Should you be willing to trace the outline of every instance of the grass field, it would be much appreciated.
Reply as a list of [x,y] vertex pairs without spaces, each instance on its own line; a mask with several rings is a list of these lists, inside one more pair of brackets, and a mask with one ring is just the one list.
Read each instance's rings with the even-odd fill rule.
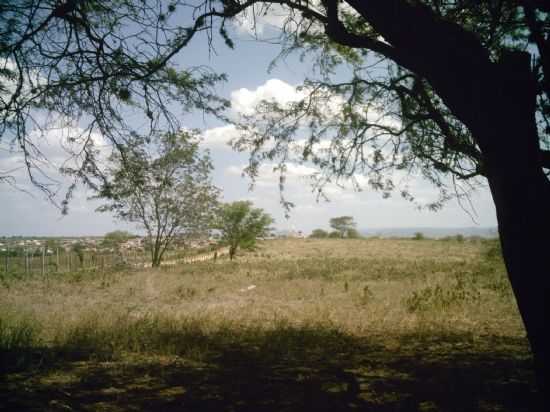
[[332,411],[530,411],[536,395],[531,358],[524,330],[494,242],[483,241],[367,239],[363,240],[307,240],[265,241],[255,251],[244,253],[234,262],[222,259],[159,270],[86,274],[14,279],[4,278],[0,295],[0,354],[3,368],[0,383],[0,409],[48,411],[114,411],[147,410],[170,411],[275,411],[321,410]]

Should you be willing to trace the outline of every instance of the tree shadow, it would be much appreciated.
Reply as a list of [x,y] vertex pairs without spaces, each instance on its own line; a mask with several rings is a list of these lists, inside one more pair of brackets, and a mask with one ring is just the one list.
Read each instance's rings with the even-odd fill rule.
[[21,371],[6,373],[0,380],[0,409],[18,411],[232,411],[432,411],[534,411],[536,396],[531,358],[524,339],[487,337],[473,341],[469,335],[424,335],[369,338],[358,338],[336,332],[307,328],[283,328],[251,336],[244,332],[230,345],[225,338],[214,333],[200,343],[209,349],[197,359],[157,355],[130,355],[115,361],[92,361],[89,357],[63,355],[60,359],[60,348],[48,356],[55,361]]

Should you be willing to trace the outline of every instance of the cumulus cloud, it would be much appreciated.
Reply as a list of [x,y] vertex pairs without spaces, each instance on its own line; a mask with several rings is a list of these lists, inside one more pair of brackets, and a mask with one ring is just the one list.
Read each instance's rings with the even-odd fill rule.
[[231,93],[231,100],[232,108],[237,114],[252,115],[256,106],[263,100],[284,104],[301,100],[305,97],[305,92],[297,90],[296,86],[293,86],[279,79],[274,78],[268,80],[262,85],[253,90],[243,88],[236,90]]
[[239,132],[234,125],[227,125],[208,129],[203,133],[203,145],[209,148],[218,149],[229,148],[230,142],[239,136]]

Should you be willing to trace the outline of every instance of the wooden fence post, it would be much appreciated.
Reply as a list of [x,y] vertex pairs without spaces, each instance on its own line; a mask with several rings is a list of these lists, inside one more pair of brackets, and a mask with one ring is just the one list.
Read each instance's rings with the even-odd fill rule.
[[7,244],[6,248],[5,261],[5,270],[6,274],[8,273],[9,269],[9,247]]
[[41,262],[42,264],[41,269],[41,273],[44,278],[45,272],[45,253],[46,249],[45,245],[42,249],[42,255]]

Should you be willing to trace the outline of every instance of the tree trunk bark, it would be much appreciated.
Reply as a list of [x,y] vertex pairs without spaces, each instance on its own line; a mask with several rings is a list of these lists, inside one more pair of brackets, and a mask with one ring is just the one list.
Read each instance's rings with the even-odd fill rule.
[[[508,274],[533,353],[539,390],[544,397],[548,386],[548,376],[550,372],[548,361],[548,350],[550,346],[550,340],[545,332],[545,318],[548,311],[548,303],[547,298],[549,290],[550,268],[548,261],[548,237],[550,233],[550,184],[540,168],[532,164],[526,164],[516,159],[516,163],[497,162],[488,168],[489,182],[496,209],[503,255]],[[514,157],[511,152],[509,159]]]
[[[531,89],[529,60],[516,55],[510,62],[502,61],[500,69],[501,88],[491,88],[493,102],[488,104],[487,113],[490,124],[485,125],[487,139],[483,143],[484,164],[496,210],[503,255],[509,278],[533,353],[537,383],[541,397],[541,403],[545,402],[550,367],[548,363],[549,335],[545,333],[545,318],[548,311],[547,297],[549,292],[550,266],[548,262],[548,237],[550,233],[550,182],[544,174],[539,155],[540,145],[536,125],[535,92]],[[488,102],[489,96],[485,95]]]

